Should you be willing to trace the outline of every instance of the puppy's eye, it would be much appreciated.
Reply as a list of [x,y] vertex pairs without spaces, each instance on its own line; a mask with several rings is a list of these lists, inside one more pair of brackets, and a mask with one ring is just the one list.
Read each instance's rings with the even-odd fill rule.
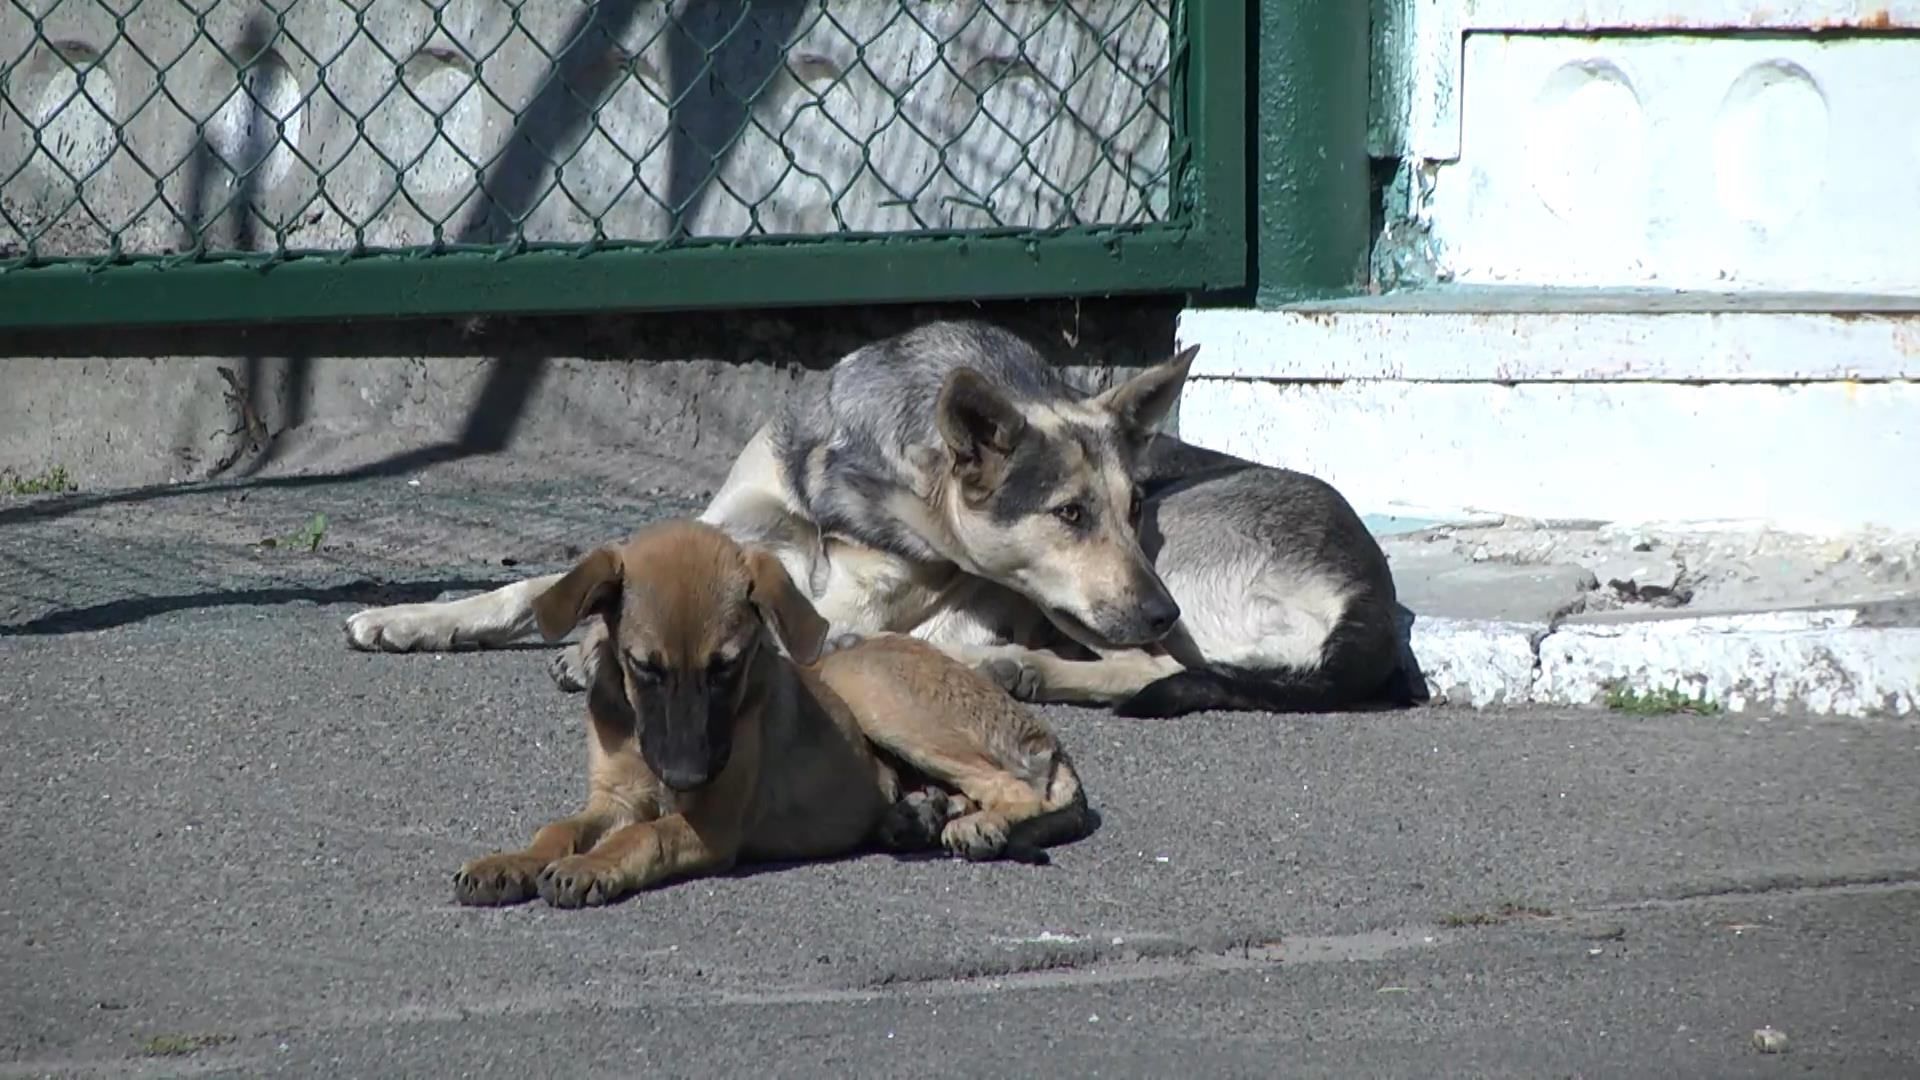
[[664,673],[662,666],[650,658],[637,657],[629,655],[626,660],[628,670],[635,682],[644,685],[654,685],[663,681]]
[[1131,490],[1128,514],[1129,523],[1137,526],[1142,516],[1144,505],[1143,493],[1137,487]]
[[1078,526],[1084,521],[1086,512],[1084,507],[1079,503],[1075,502],[1060,505],[1052,510],[1052,514],[1060,521],[1069,526]]

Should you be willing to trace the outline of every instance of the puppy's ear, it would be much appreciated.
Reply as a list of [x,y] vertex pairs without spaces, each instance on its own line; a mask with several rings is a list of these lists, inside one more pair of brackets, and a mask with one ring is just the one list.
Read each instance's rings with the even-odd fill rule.
[[1170,360],[1147,370],[1097,396],[1093,401],[1116,418],[1124,435],[1136,445],[1143,443],[1156,431],[1177,402],[1199,347],[1195,344],[1183,350]]
[[750,598],[762,619],[772,627],[790,657],[800,664],[811,664],[819,658],[829,624],[819,615],[806,595],[800,592],[777,557],[764,549],[754,548],[748,550],[747,559],[751,579]]
[[1026,429],[1026,421],[1013,404],[974,369],[962,367],[951,372],[945,379],[936,406],[937,425],[942,437],[953,456],[955,473],[969,490],[977,492],[993,490],[1003,478],[1010,455]]
[[545,640],[552,641],[562,638],[590,615],[604,612],[617,601],[623,581],[623,567],[619,552],[614,547],[601,547],[586,555],[554,585],[534,599],[532,606],[538,626]]

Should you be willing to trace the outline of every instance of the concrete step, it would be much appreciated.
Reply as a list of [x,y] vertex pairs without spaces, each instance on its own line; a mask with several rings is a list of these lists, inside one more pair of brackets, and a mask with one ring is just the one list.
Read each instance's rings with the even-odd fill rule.
[[1920,712],[1920,545],[1897,536],[1838,543],[1782,533],[1657,531],[1511,524],[1497,526],[1445,526],[1383,535],[1406,618],[1411,653],[1435,702],[1476,708],[1528,704],[1670,709],[1689,699],[1717,711],[1782,711],[1858,717],[1910,717]]
[[1908,718],[1920,711],[1920,608],[1865,606],[1713,613],[1578,617],[1555,623],[1525,623],[1439,616],[1415,619],[1410,644],[1435,703],[1480,707],[1540,704],[1674,711],[1668,693],[1696,700],[1712,711],[1804,713],[1855,717]]
[[1301,468],[1339,486],[1364,514],[1450,519],[1476,514],[1631,522],[1744,522],[1816,533],[1841,533],[1872,527],[1920,531],[1920,473],[1910,468],[1920,438],[1920,297],[1880,295],[1687,293],[1640,290],[1438,288],[1268,310],[1206,309],[1183,312],[1177,337],[1201,348],[1180,408],[1180,431],[1190,440],[1272,464]]

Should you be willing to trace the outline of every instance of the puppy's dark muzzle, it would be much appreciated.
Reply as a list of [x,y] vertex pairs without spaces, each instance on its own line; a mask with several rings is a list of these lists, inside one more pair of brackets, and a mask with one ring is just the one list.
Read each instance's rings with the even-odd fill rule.
[[640,738],[642,756],[664,786],[680,794],[695,791],[711,783],[727,765],[731,749],[729,708],[724,696],[711,694],[707,687],[689,680],[672,684],[655,700],[659,710],[653,717],[644,717]]

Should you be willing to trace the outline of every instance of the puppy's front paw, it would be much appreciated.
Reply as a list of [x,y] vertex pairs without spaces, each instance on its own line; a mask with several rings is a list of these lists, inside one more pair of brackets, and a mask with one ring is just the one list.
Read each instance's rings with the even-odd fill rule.
[[519,903],[530,899],[536,894],[536,881],[545,864],[536,858],[514,853],[501,853],[471,860],[453,875],[457,903],[470,906],[495,906]]
[[591,653],[576,643],[567,646],[555,653],[549,663],[549,673],[556,686],[564,692],[582,692],[588,688],[596,673]]
[[1036,668],[1015,659],[1001,657],[985,660],[976,666],[976,670],[998,685],[1016,699],[1023,701],[1034,701],[1039,697],[1044,685],[1040,672]]
[[450,647],[453,636],[429,604],[401,604],[367,609],[349,617],[344,627],[350,647],[363,651],[389,652],[444,651]]
[[560,860],[544,868],[538,876],[537,885],[539,895],[554,907],[576,908],[609,904],[625,895],[626,889],[612,869],[589,855],[575,855]]
[[941,838],[943,846],[951,853],[975,861],[997,859],[1006,849],[1009,825],[1002,815],[988,811],[978,811],[948,822],[943,830]]

